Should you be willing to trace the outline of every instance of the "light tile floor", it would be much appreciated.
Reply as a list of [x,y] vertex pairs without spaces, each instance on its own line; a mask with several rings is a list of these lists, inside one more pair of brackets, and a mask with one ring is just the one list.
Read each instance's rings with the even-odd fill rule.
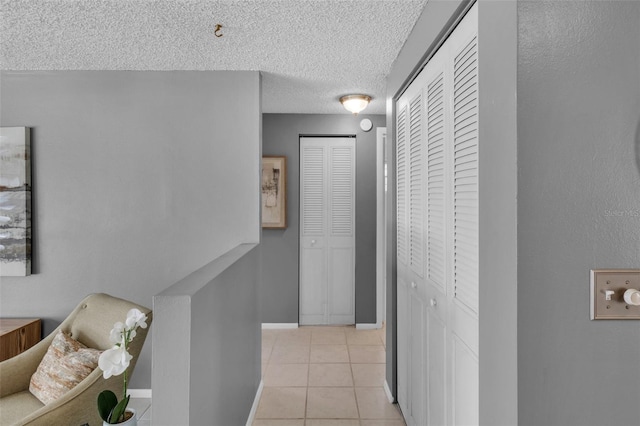
[[[385,330],[357,330],[353,327],[302,327],[292,330],[262,330],[262,370],[264,387],[253,426],[406,426],[396,405],[390,404],[383,389],[385,373]],[[132,398],[128,406],[137,410],[138,426],[151,426],[151,398]]]
[[389,403],[383,388],[385,376],[385,330],[357,330],[353,327],[301,327],[297,329],[279,330],[262,330],[262,365],[264,388],[252,426],[405,426],[404,421],[397,406]]

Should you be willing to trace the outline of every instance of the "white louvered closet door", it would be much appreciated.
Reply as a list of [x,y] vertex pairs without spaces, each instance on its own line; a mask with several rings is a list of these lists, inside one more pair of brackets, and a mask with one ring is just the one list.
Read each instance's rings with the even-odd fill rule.
[[424,378],[425,352],[424,316],[426,312],[424,270],[424,124],[424,101],[422,91],[419,86],[411,86],[397,104],[398,115],[396,123],[397,137],[397,162],[398,266],[398,399],[405,418],[408,424],[423,425],[426,414],[425,408],[426,390]]
[[451,154],[448,160],[450,171],[451,200],[448,207],[450,220],[448,228],[449,247],[450,305],[449,321],[451,325],[450,346],[451,378],[451,425],[474,425],[479,423],[479,227],[478,158],[479,154],[478,69],[477,3],[468,13],[450,39],[451,51],[449,62],[451,96]]
[[355,138],[314,138],[306,137],[300,140],[300,324],[308,325],[321,324],[355,324]]
[[479,422],[478,401],[479,372],[478,367],[479,314],[478,303],[478,147],[477,5],[475,5],[397,102],[396,139],[397,146],[398,242],[398,399],[408,425],[475,425]]
[[427,391],[427,425],[448,425],[447,403],[448,379],[448,345],[451,326],[448,317],[449,309],[447,297],[448,276],[447,271],[447,205],[450,187],[448,177],[447,148],[450,144],[450,116],[447,106],[447,49],[441,49],[432,59],[424,71],[425,77],[424,89],[426,104],[425,130],[426,162],[425,185],[426,189],[425,226],[426,250],[425,256],[426,274],[426,291],[429,304],[427,309],[425,326],[427,353],[426,381]]
[[409,380],[411,376],[409,359],[410,331],[410,324],[408,312],[410,285],[409,268],[408,263],[407,232],[408,228],[407,205],[407,119],[408,106],[404,96],[397,104],[396,129],[396,189],[397,255],[397,348],[398,401],[406,418],[409,412]]

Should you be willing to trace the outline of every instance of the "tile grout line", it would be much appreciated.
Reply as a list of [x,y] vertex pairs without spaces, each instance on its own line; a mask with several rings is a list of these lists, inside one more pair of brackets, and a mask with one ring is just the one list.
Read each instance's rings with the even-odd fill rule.
[[[380,335],[376,332],[377,344],[366,339],[352,339],[351,344],[344,329],[339,331],[343,331],[338,334],[344,337],[346,351],[352,382],[352,386],[345,387],[351,387],[357,412],[357,418],[352,419],[354,423],[362,425],[362,419],[356,391],[358,387],[356,385],[353,359],[350,349],[360,346],[373,346],[371,347],[381,346],[384,351],[385,346],[384,341]],[[309,335],[308,340],[306,339],[309,350],[305,357],[307,368],[307,376],[304,406],[304,418],[297,418],[305,425],[310,426],[309,421],[314,420],[307,417],[309,405],[309,393],[311,385],[311,351],[313,347],[313,328]],[[282,334],[278,333],[273,344],[270,348],[269,356],[266,362],[268,369],[272,364],[273,358],[278,340],[282,343]],[[330,358],[326,361],[320,361],[314,364],[343,364]],[[318,343],[315,345],[321,348],[323,344],[328,345],[342,345],[336,342],[330,340],[323,343]],[[363,364],[367,364],[376,365],[385,363],[373,362],[370,361]],[[365,388],[371,388],[376,389],[381,386],[359,386]],[[325,387],[335,387],[333,386],[319,386],[320,388]],[[353,341],[362,343],[364,344],[357,344]],[[343,386],[334,386],[338,388]],[[387,419],[380,419],[381,421]]]
[[353,391],[356,408],[358,416],[358,423],[361,424],[361,418],[360,407],[358,401],[356,390],[356,385],[355,376],[353,370],[353,365],[351,362],[351,358],[349,354],[349,362],[351,373],[353,385]]
[[353,364],[352,362],[350,348],[352,345],[349,344],[349,340],[345,333],[346,344],[347,348],[347,356],[348,356],[351,375],[353,385],[352,389],[357,413],[357,419],[359,426],[361,423],[361,419],[360,408],[357,397],[356,388],[355,376],[353,370]]

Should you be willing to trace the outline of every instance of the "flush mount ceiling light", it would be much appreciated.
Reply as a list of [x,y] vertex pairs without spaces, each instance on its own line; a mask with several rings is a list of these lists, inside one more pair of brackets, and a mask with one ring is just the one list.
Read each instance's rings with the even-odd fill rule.
[[340,101],[344,108],[349,111],[356,115],[360,112],[366,108],[371,100],[371,97],[367,95],[357,94],[353,94],[351,95],[346,95],[341,97]]

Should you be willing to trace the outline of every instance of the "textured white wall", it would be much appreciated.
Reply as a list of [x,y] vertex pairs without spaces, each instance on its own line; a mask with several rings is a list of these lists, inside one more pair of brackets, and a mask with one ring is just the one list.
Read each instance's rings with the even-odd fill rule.
[[[45,333],[50,332],[87,293],[106,292],[151,307],[152,296],[239,244],[259,241],[260,79],[258,72],[146,72],[104,71],[5,72],[1,73],[1,126],[27,126],[32,128],[34,205],[34,275],[26,278],[2,278],[0,304],[1,315],[45,318]],[[133,388],[150,388],[151,344],[146,346],[131,383]]]
[[[367,113],[383,113],[384,106],[385,75],[424,6],[426,0],[349,1],[339,0],[304,1],[292,0],[266,1],[222,1],[200,0],[178,1],[115,1],[93,0],[70,1],[31,0],[1,2],[2,36],[0,40],[0,69],[17,70],[259,70],[264,73],[264,111],[274,113],[305,113],[338,114],[345,112],[337,99],[344,94],[361,92],[374,96]],[[221,23],[223,37],[217,38],[214,33],[216,23]]]

